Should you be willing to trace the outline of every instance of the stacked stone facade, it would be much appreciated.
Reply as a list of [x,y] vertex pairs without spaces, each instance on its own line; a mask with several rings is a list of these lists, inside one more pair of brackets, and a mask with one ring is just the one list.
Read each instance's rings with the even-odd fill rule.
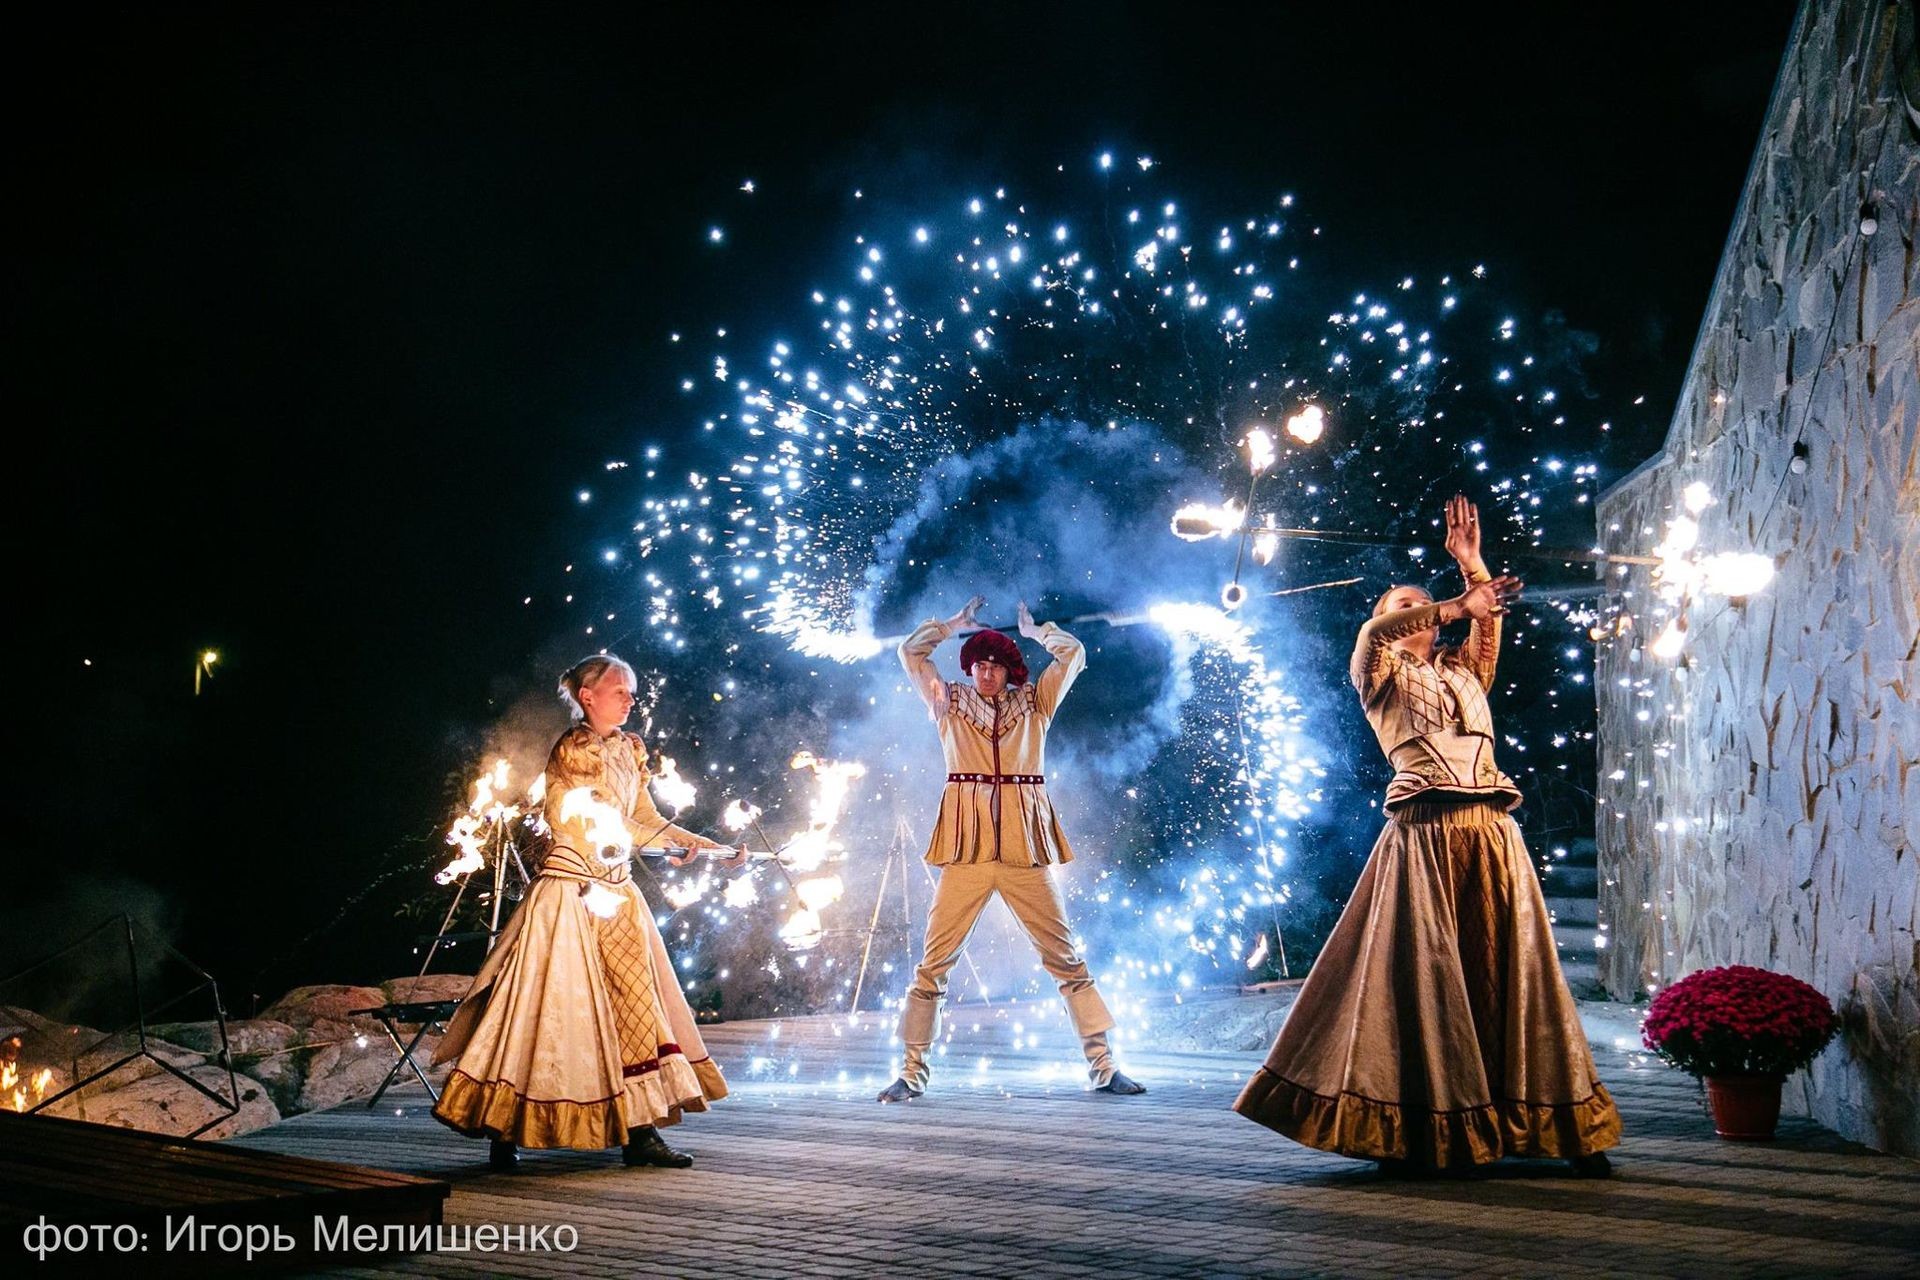
[[1630,998],[1702,967],[1742,962],[1796,974],[1828,993],[1846,1017],[1844,1037],[1788,1085],[1788,1105],[1877,1148],[1920,1155],[1920,942],[1915,935],[1920,833],[1920,301],[1914,292],[1920,233],[1920,113],[1911,99],[1912,3],[1808,1],[1799,14],[1664,450],[1609,491],[1597,511],[1602,545],[1642,553],[1658,542],[1691,484],[1704,483],[1716,501],[1698,515],[1701,551],[1760,551],[1778,565],[1773,584],[1742,602],[1709,595],[1685,603],[1686,643],[1678,659],[1654,657],[1651,644],[1677,611],[1657,600],[1646,568],[1608,574],[1635,625],[1599,647],[1600,801],[1598,821],[1603,981],[1615,997]]

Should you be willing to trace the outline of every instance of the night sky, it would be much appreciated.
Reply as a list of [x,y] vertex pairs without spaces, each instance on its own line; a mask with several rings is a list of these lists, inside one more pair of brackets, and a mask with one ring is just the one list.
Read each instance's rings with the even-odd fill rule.
[[[1328,264],[1358,277],[1485,261],[1516,305],[1598,337],[1586,370],[1595,401],[1647,401],[1610,444],[1604,483],[1659,444],[1754,143],[1794,6],[1746,3],[1451,16],[1338,6],[838,6],[803,20],[710,9],[633,27],[453,7],[95,10],[17,44],[17,60],[57,70],[61,90],[15,108],[18,166],[10,312],[28,462],[15,502],[14,644],[26,789],[0,921],[12,950],[30,955],[126,907],[220,975],[236,1008],[302,981],[374,979],[402,971],[414,928],[392,912],[441,853],[438,834],[495,721],[583,648],[519,599],[606,530],[602,512],[571,500],[608,457],[688,429],[663,335],[737,323],[804,294],[854,187],[904,194],[960,168],[987,181],[1033,178],[1106,149],[1159,156],[1193,194],[1289,190],[1314,207]],[[213,682],[193,696],[196,654],[222,653]],[[704,230],[724,215],[729,245],[710,253]],[[745,207],[735,197],[748,177],[770,200]]]

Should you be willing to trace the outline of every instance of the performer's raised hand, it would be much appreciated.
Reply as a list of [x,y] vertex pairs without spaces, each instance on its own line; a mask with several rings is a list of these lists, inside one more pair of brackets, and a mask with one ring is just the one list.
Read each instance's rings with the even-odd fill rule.
[[1482,541],[1477,506],[1462,495],[1455,495],[1447,504],[1445,511],[1446,534],[1445,547],[1456,562],[1470,577],[1485,570],[1482,554]]
[[1513,575],[1503,575],[1487,581],[1473,584],[1454,601],[1463,615],[1476,621],[1483,621],[1505,614],[1509,603],[1519,596],[1524,584]]
[[1037,641],[1040,637],[1040,627],[1036,622],[1026,602],[1022,601],[1019,605],[1017,617],[1019,635]]
[[722,858],[717,855],[723,846],[716,846],[708,853],[714,860],[716,868],[728,870],[738,869],[746,864],[749,858],[749,851],[745,842],[733,846],[730,856]]
[[987,603],[984,596],[976,594],[970,598],[960,611],[947,621],[947,625],[956,635],[981,630],[982,626],[977,620],[978,613]]

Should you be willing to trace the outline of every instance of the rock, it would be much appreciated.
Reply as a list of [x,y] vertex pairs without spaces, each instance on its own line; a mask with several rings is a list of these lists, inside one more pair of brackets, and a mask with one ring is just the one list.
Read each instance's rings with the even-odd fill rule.
[[464,998],[473,980],[471,975],[449,974],[432,974],[421,976],[396,978],[382,985],[392,1003],[460,1000]]
[[[1680,509],[1685,486],[1700,481],[1718,500],[1700,516],[1700,545],[1772,555],[1779,577],[1745,604],[1692,605],[1694,636],[1678,664],[1639,660],[1631,640],[1599,647],[1597,661],[1601,900],[1613,941],[1599,959],[1609,990],[1625,997],[1709,965],[1749,962],[1804,978],[1877,1029],[1817,1058],[1795,1089],[1815,1118],[1846,1136],[1899,1154],[1920,1154],[1920,1010],[1856,994],[1862,975],[1887,965],[1891,990],[1920,991],[1912,911],[1920,890],[1911,837],[1920,799],[1913,707],[1920,569],[1911,553],[1914,459],[1920,446],[1920,317],[1909,234],[1859,234],[1860,192],[1908,187],[1920,153],[1884,86],[1897,54],[1867,37],[1872,19],[1865,10],[1810,5],[1794,34],[1754,168],[1661,454],[1599,498],[1596,534],[1614,550],[1645,550],[1653,530]],[[1869,173],[1820,138],[1882,138]],[[1651,594],[1647,571],[1608,580],[1632,603]],[[1660,818],[1688,820],[1686,838],[1654,828]]]
[[356,1019],[351,1016],[355,1010],[370,1008],[386,1003],[386,996],[379,988],[339,985],[316,985],[295,988],[262,1013],[261,1018],[282,1022],[301,1030],[309,1030],[321,1023],[350,1024],[362,1022],[378,1028],[370,1019]]
[[[268,1019],[251,1019],[227,1022],[227,1044],[237,1059],[280,1051],[295,1043],[300,1033],[287,1023]],[[219,1052],[221,1043],[218,1023],[214,1019],[201,1022],[166,1024],[153,1027],[151,1032],[211,1058]]]
[[[115,1070],[112,1077],[124,1080],[139,1080],[161,1073],[162,1069],[153,1059],[184,1069],[190,1069],[207,1063],[207,1055],[187,1047],[169,1042],[150,1033],[145,1040],[145,1050],[151,1057],[138,1057]],[[110,1036],[82,1057],[79,1064],[83,1074],[108,1066],[117,1061],[138,1053],[142,1046],[137,1034],[127,1033]]]
[[[178,1078],[156,1069],[155,1073],[119,1087],[108,1087],[116,1077],[109,1077],[52,1109],[57,1113],[94,1122],[183,1137],[221,1112],[222,1108]],[[232,1080],[238,1091],[241,1109],[198,1136],[209,1139],[227,1138],[275,1123],[282,1117],[262,1083],[237,1073]],[[219,1096],[228,1097],[230,1086],[226,1070],[201,1064],[188,1073]]]
[[283,1116],[295,1114],[301,1110],[300,1097],[306,1082],[308,1064],[319,1050],[293,1046],[288,1050],[267,1055],[237,1059],[235,1065],[263,1085]]
[[[325,1110],[347,1101],[371,1096],[398,1061],[398,1053],[383,1032],[364,1037],[364,1046],[357,1037],[314,1050],[306,1069],[305,1078],[294,1109],[301,1112]],[[439,1037],[427,1036],[414,1051],[414,1059],[425,1070]],[[394,1084],[398,1089],[404,1081],[418,1089],[416,1078],[403,1068],[402,1076]]]

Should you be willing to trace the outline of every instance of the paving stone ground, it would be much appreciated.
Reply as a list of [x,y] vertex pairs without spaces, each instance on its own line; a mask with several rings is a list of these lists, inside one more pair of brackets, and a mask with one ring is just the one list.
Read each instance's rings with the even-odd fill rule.
[[892,1066],[885,1027],[845,1028],[818,1019],[714,1027],[709,1043],[735,1086],[733,1096],[667,1134],[698,1157],[691,1171],[625,1170],[614,1153],[528,1153],[514,1175],[489,1173],[482,1143],[460,1138],[429,1118],[422,1091],[396,1092],[372,1112],[357,1103],[291,1120],[238,1140],[245,1146],[449,1178],[449,1223],[572,1223],[581,1241],[573,1253],[433,1254],[377,1259],[329,1275],[793,1277],[797,1276],[1166,1277],[1339,1276],[1771,1277],[1920,1275],[1920,1163],[1871,1153],[1801,1119],[1784,1119],[1777,1142],[1740,1145],[1715,1138],[1694,1081],[1642,1056],[1596,1045],[1602,1073],[1619,1100],[1627,1132],[1610,1182],[1574,1181],[1556,1163],[1511,1163],[1468,1181],[1380,1181],[1370,1165],[1303,1149],[1233,1114],[1226,1108],[1260,1055],[1133,1052],[1126,1063],[1152,1090],[1135,1100],[1088,1093],[1057,1024],[1011,1044],[1005,1019],[959,1032],[926,1098],[885,1108],[871,1100]]

